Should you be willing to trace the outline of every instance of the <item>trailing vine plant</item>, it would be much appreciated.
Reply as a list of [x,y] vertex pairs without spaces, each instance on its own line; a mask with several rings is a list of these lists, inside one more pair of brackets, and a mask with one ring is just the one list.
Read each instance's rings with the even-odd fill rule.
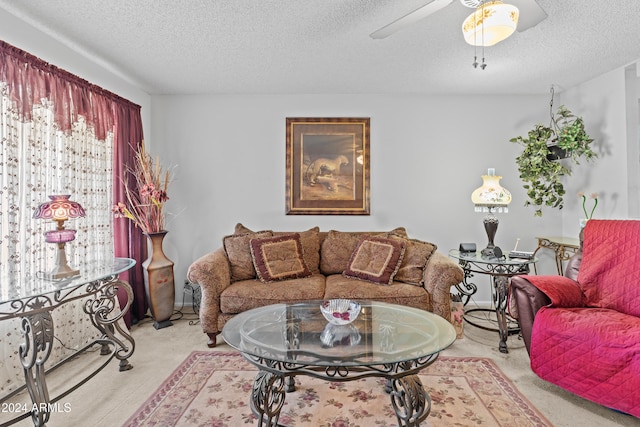
[[[560,106],[554,115],[553,105],[554,87],[551,91],[550,113],[551,121],[549,126],[538,124],[528,132],[526,137],[520,136],[510,139],[511,142],[520,144],[524,147],[523,152],[515,160],[528,197],[524,206],[536,206],[534,216],[542,216],[542,206],[563,209],[565,191],[561,177],[571,175],[571,163],[579,165],[582,158],[590,161],[598,156],[591,148],[592,138],[585,132],[583,117],[577,117],[568,109],[564,106]],[[552,153],[552,148],[556,147],[563,151],[565,160],[560,161]]]

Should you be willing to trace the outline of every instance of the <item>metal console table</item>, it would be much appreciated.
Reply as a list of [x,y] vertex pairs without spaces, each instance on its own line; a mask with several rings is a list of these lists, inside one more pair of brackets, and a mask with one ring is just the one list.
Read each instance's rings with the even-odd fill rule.
[[490,275],[492,285],[492,296],[495,309],[476,308],[465,310],[465,322],[486,330],[496,331],[496,329],[487,327],[470,320],[469,313],[486,311],[495,312],[500,340],[498,349],[503,353],[508,353],[507,342],[508,336],[519,332],[519,327],[509,327],[510,320],[513,321],[507,313],[507,302],[509,283],[509,278],[515,275],[529,274],[530,266],[538,261],[535,257],[531,259],[524,259],[504,257],[499,259],[483,257],[480,253],[462,253],[458,250],[449,250],[449,256],[458,260],[464,272],[463,282],[455,286],[466,305],[471,297],[477,290],[477,286],[469,280],[476,274]]
[[[558,275],[564,275],[564,269],[563,262],[567,261],[572,256],[577,253],[580,248],[580,240],[575,238],[563,237],[544,237],[540,236],[535,238],[538,240],[538,245],[534,252],[534,257],[538,252],[542,248],[553,250],[555,257],[555,261]],[[537,275],[537,270],[534,263],[534,270]]]
[[[30,416],[35,426],[44,426],[50,419],[52,405],[85,383],[107,365],[114,357],[120,361],[118,370],[125,371],[133,367],[127,360],[133,353],[135,344],[133,339],[121,325],[119,321],[127,311],[133,300],[133,291],[129,284],[119,279],[118,275],[134,266],[136,261],[126,258],[116,258],[112,262],[100,264],[88,264],[81,267],[82,275],[57,281],[50,281],[39,279],[10,281],[9,289],[4,288],[0,298],[0,321],[15,318],[21,318],[21,330],[24,340],[19,349],[19,356],[25,378],[25,385],[7,395],[0,398],[0,404],[7,402],[26,389],[29,394],[32,404],[24,407],[29,409],[7,422],[3,422],[1,426],[13,424]],[[44,368],[50,355],[54,338],[54,326],[51,312],[62,305],[81,298],[87,298],[82,307],[100,333],[100,337],[48,369]],[[105,359],[96,370],[90,373],[76,384],[56,397],[50,398],[45,376],[79,354],[96,345],[101,346],[100,353]],[[128,298],[125,306],[120,312],[116,309],[118,305],[117,292],[119,288],[125,290]]]

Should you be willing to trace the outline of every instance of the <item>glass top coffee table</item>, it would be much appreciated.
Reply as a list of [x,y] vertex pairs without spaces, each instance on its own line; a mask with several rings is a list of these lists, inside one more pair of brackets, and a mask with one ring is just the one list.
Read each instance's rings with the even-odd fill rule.
[[427,417],[431,408],[431,401],[417,375],[418,371],[433,363],[441,352],[456,340],[455,330],[449,322],[437,315],[418,309],[380,302],[360,301],[357,318],[347,325],[336,325],[327,321],[319,309],[323,301],[310,301],[296,304],[277,304],[254,309],[238,314],[225,324],[222,334],[228,344],[241,352],[246,359],[259,368],[251,395],[251,408],[260,421],[258,425],[277,426],[279,414],[285,400],[286,392],[294,391],[294,376],[305,375],[331,381],[349,381],[367,377],[381,377],[387,380],[386,391],[389,395],[400,426],[416,426]]

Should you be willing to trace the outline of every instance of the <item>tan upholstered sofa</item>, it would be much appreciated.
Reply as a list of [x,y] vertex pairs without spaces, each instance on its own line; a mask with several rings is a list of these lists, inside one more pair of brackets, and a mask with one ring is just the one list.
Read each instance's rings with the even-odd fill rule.
[[302,232],[278,232],[268,231],[254,232],[238,223],[234,234],[223,238],[223,246],[199,258],[188,269],[188,281],[200,285],[202,296],[199,314],[203,330],[208,336],[208,347],[214,347],[218,335],[227,321],[235,315],[250,309],[276,303],[343,298],[358,300],[373,300],[409,306],[431,311],[450,321],[450,288],[462,281],[463,273],[459,265],[437,251],[436,245],[409,238],[404,228],[398,228],[389,232],[344,232],[336,231],[320,232],[318,226]]

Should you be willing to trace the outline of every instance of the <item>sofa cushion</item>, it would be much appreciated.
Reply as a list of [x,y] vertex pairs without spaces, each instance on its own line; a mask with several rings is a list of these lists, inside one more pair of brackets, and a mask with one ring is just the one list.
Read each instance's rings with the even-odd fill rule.
[[295,278],[303,278],[311,275],[303,258],[302,246],[298,232],[293,234],[251,239],[250,242],[251,253],[257,275],[260,281],[264,283]]
[[223,239],[223,246],[229,262],[232,282],[240,280],[252,279],[256,277],[256,273],[251,253],[250,244],[250,240],[254,238],[259,238],[272,236],[272,231],[268,230],[267,231],[243,233],[226,236]]
[[[320,255],[320,250],[319,227],[316,226],[306,231],[298,232],[302,246],[304,259],[307,266],[311,273],[314,274],[319,273]],[[238,234],[254,232],[239,222],[235,227],[235,233]],[[290,232],[277,231],[272,234],[276,236],[280,235],[291,234]]]
[[246,227],[241,223],[238,223],[235,225],[234,234],[238,234],[255,233],[255,231]]
[[361,280],[349,278],[336,274],[327,277],[324,299],[344,298],[355,300],[371,300],[396,304],[413,307],[429,311],[432,311],[432,302],[430,294],[423,287],[419,287],[412,285],[395,281],[391,285],[385,286],[381,286],[377,284]]
[[324,299],[325,279],[323,275],[318,274],[307,277],[274,282],[266,286],[256,279],[235,282],[223,290],[220,295],[220,312],[230,314],[236,314],[254,308],[283,302],[292,303],[311,300],[320,300]]
[[392,235],[391,238],[395,239],[399,239],[405,242],[405,252],[399,268],[395,276],[394,280],[414,285],[421,286],[424,284],[424,271],[431,255],[437,250],[437,246],[431,243],[418,240],[405,238],[397,235]]
[[401,240],[364,235],[360,239],[350,258],[349,263],[343,273],[344,277],[360,279],[380,284],[391,284],[391,283],[401,264],[405,250],[405,242]]
[[403,227],[399,227],[389,232],[381,233],[346,232],[330,230],[322,243],[320,250],[321,257],[320,260],[320,272],[323,274],[341,274],[347,267],[351,257],[362,235],[367,234],[386,237],[390,234],[407,237],[406,231]]
[[401,237],[408,238],[407,230],[403,227],[398,227],[394,229],[387,232],[367,233],[380,237],[384,237],[397,236]]
[[361,233],[341,232],[330,229],[321,247],[320,271],[324,274],[341,274],[347,267],[350,257],[358,243]]
[[234,230],[234,234],[238,234],[255,233],[255,231],[250,229],[246,227],[241,223],[237,223]]
[[[320,254],[319,231],[319,227],[316,226],[306,231],[299,232],[303,255],[304,260],[310,272],[313,274],[319,273]],[[274,236],[286,233],[283,232],[274,232]]]

